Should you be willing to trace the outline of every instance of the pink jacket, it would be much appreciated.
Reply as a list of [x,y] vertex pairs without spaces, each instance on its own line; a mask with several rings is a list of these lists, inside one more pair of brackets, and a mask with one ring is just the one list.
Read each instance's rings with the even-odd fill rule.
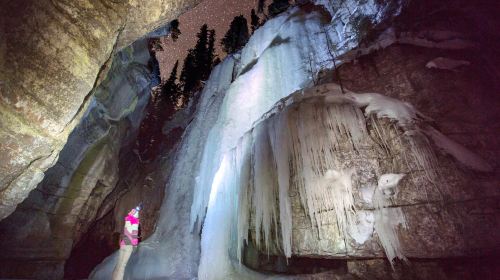
[[120,246],[128,245],[137,246],[139,242],[139,238],[138,234],[140,221],[138,217],[138,213],[134,214],[136,215],[131,214],[132,212],[125,217],[125,222],[121,243],[120,241]]

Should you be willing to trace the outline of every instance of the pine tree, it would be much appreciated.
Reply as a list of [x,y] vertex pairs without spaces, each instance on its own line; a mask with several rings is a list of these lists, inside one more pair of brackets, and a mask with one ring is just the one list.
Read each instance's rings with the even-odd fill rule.
[[196,85],[196,81],[198,80],[198,73],[197,68],[195,62],[195,56],[194,49],[190,49],[184,61],[183,69],[182,69],[180,77],[180,81],[183,87],[183,95],[185,96],[194,89]]
[[215,50],[214,46],[215,42],[215,30],[209,30],[207,25],[205,24],[201,26],[199,33],[197,33],[197,42],[194,48],[188,50],[188,54],[185,59],[183,68],[180,77],[180,82],[182,86],[182,93],[184,104],[189,98],[191,93],[198,89],[202,80],[207,80],[213,67],[213,61],[215,57]]
[[252,9],[251,12],[251,24],[252,34],[259,26],[259,20],[260,20],[256,13],[255,14],[255,9]]
[[240,16],[235,17],[231,23],[229,29],[221,41],[222,46],[224,51],[229,54],[237,51],[243,47],[247,42],[249,38],[249,35],[247,21],[243,15],[238,15]]
[[184,97],[187,97],[188,93],[192,92],[196,87],[201,80],[204,74],[204,69],[208,59],[207,51],[208,49],[208,28],[206,24],[201,26],[200,30],[197,34],[198,39],[196,44],[194,48],[188,50],[188,54],[185,59],[183,69],[181,73],[180,79],[183,86]]
[[179,28],[179,21],[176,19],[170,22],[170,34],[173,41],[175,42],[178,38],[181,33],[180,29]]
[[194,49],[195,63],[197,70],[198,68],[199,79],[203,79],[207,70],[208,60],[209,60],[208,53],[208,28],[207,23],[201,26],[199,33],[197,33],[197,42]]
[[263,13],[264,8],[265,0],[259,0],[258,3],[257,11],[259,14]]
[[178,98],[179,98],[179,86],[176,82],[177,78],[177,71],[179,62],[177,60],[172,70],[168,80],[166,82],[163,86],[162,89],[161,94],[164,100],[168,100],[173,103],[175,104],[176,103]]
[[209,30],[208,47],[208,54],[211,61],[213,61],[213,60],[215,56],[215,35],[216,37],[215,31],[216,30],[213,29]]

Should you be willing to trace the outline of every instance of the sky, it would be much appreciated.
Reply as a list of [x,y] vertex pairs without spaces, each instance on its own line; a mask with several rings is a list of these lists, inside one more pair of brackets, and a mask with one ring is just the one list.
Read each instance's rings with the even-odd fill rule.
[[250,29],[250,14],[252,9],[257,7],[257,0],[205,0],[196,7],[183,14],[179,18],[179,28],[182,33],[175,43],[170,37],[166,37],[162,38],[163,52],[158,52],[157,57],[159,61],[162,80],[167,79],[176,61],[179,60],[178,76],[182,67],[183,61],[187,54],[187,50],[194,47],[197,40],[196,35],[202,25],[206,23],[209,29],[215,29],[216,35],[216,54],[222,59],[225,55],[220,46],[220,41],[228,30],[230,24],[234,17],[243,14],[247,20]]

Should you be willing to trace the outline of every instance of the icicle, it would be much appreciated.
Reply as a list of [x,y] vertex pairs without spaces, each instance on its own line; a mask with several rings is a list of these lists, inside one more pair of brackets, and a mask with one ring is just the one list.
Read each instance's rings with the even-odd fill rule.
[[[291,129],[292,153],[297,153],[291,158],[295,161],[293,165],[295,171],[299,177],[297,181],[302,203],[315,227],[317,227],[321,237],[321,225],[338,222],[340,231],[344,232],[353,214],[353,201],[351,177],[353,170],[341,170],[341,162],[337,155],[339,151],[355,151],[363,138],[367,135],[364,122],[364,117],[359,110],[351,105],[325,104],[302,104],[298,106],[297,113],[293,110],[289,111]],[[335,210],[335,215],[329,215],[324,212]]]
[[350,169],[351,170],[342,170],[338,171],[334,170],[329,170],[325,173],[324,182],[330,188],[330,192],[327,198],[328,202],[327,203],[329,207],[333,207],[335,210],[336,217],[340,232],[345,233],[349,225],[353,225],[353,219],[355,212],[354,205],[353,188],[351,178],[354,170]]
[[380,124],[380,120],[372,115],[373,116],[370,116],[371,123],[374,129],[376,137],[377,137],[379,142],[378,144],[383,148],[386,153],[386,154],[390,155],[394,154],[391,151],[390,146],[387,140],[390,136],[389,132],[388,132],[382,124]]
[[390,208],[391,202],[390,200],[399,182],[404,176],[404,174],[383,174],[379,179],[378,184],[373,197],[373,202],[375,209],[375,229],[378,234],[380,242],[393,268],[394,264],[394,260],[398,258],[406,262],[407,260],[402,251],[397,231],[398,226],[401,225],[405,230],[407,226],[404,214],[400,208]]
[[247,132],[236,148],[236,160],[237,184],[237,188],[239,189],[238,202],[237,227],[237,257],[239,262],[242,263],[242,255],[245,244],[248,244],[248,233],[250,221],[251,197],[251,160],[250,161],[251,153],[251,134]]
[[290,258],[292,254],[292,212],[289,194],[290,169],[289,164],[289,147],[288,143],[289,139],[288,126],[288,119],[285,114],[280,114],[272,119],[269,129],[271,144],[277,171],[278,182],[279,214],[279,219],[281,227],[282,247],[284,253],[287,258]]
[[[421,169],[424,173],[426,178],[433,184],[437,183],[438,176],[437,172],[438,168],[438,161],[436,157],[435,153],[427,137],[418,130],[409,130],[404,132],[404,137],[410,145],[411,154],[416,164],[418,169]],[[408,168],[412,168],[409,165]]]
[[273,161],[267,127],[267,122],[259,124],[253,131],[254,143],[254,160],[253,164],[254,170],[254,186],[253,201],[255,212],[254,218],[255,226],[255,233],[257,245],[260,248],[261,236],[262,229],[265,244],[269,254],[271,230],[273,223],[277,229],[277,212],[276,205],[277,201],[276,174]]

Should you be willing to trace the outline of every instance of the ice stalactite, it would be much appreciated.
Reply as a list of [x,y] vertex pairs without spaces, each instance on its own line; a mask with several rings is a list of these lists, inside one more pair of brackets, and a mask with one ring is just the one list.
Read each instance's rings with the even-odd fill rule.
[[[366,121],[371,120],[380,141],[390,154],[395,154],[394,145],[403,148],[408,166],[412,170],[423,170],[431,180],[437,177],[437,160],[432,141],[422,132],[428,119],[409,104],[378,94],[361,94],[349,93],[342,95],[336,85],[323,85],[319,90],[299,92],[281,100],[263,116],[237,143],[236,147],[226,152],[213,181],[208,209],[202,237],[202,264],[200,268],[200,279],[215,279],[236,273],[256,276],[250,272],[242,272],[241,262],[243,250],[248,243],[250,231],[258,250],[280,252],[288,258],[293,253],[292,234],[293,217],[289,193],[292,188],[296,189],[307,215],[320,238],[331,238],[322,235],[322,224],[336,224],[343,239],[356,228],[357,218],[353,192],[356,187],[356,170],[351,169],[350,160],[370,145]],[[396,258],[405,259],[398,236],[399,228],[407,228],[402,209],[394,206],[392,197],[403,174],[384,174],[379,179],[379,183],[373,196],[375,211],[375,228],[382,246],[392,264]],[[206,266],[214,252],[225,254],[226,266],[219,274],[210,275],[211,266]],[[394,136],[396,143],[383,142]],[[393,121],[384,124],[380,120],[384,118]],[[218,241],[220,236],[226,236]]]
[[410,149],[410,153],[405,152],[404,156],[407,163],[409,161],[408,157],[412,157],[413,160],[416,164],[418,169],[423,170],[426,179],[430,182],[434,184],[438,183],[439,174],[438,173],[438,160],[431,143],[427,137],[422,133],[420,129],[407,129],[402,136],[403,139],[409,143]]
[[278,179],[279,218],[281,229],[282,248],[284,255],[288,258],[290,258],[292,254],[292,212],[289,194],[290,180],[290,170],[289,165],[290,159],[288,151],[289,151],[289,145],[288,118],[284,115],[277,115],[275,121],[270,124],[269,130],[271,143]]
[[[230,258],[241,260],[241,254],[248,239],[249,230],[255,238],[256,246],[262,249],[279,248],[287,258],[292,256],[292,215],[289,191],[291,185],[298,185],[301,200],[310,218],[318,229],[325,223],[337,223],[340,230],[344,232],[352,222],[354,216],[353,171],[342,163],[342,151],[356,152],[356,148],[366,136],[364,117],[360,110],[351,105],[333,104],[309,104],[305,103],[287,109],[260,122],[240,139],[237,146],[226,153],[213,181],[209,202],[207,216],[203,230],[202,241],[202,260],[206,260],[215,251],[222,250],[227,257],[235,252]],[[213,231],[222,229],[232,232],[223,240],[230,240],[229,236],[238,236],[235,244],[215,241],[220,237],[212,237]],[[234,202],[237,206],[232,210],[236,214],[233,218],[229,212],[222,216],[218,207],[230,207]],[[200,264],[200,276],[208,275],[210,267],[206,267]],[[226,198],[236,195],[233,202]],[[326,212],[335,211],[335,216]],[[216,218],[225,222],[214,222]],[[234,224],[225,224],[234,220]],[[211,246],[219,246],[217,250]]]
[[405,261],[407,260],[403,253],[397,231],[400,224],[402,228],[407,228],[406,220],[403,212],[400,207],[388,207],[392,205],[391,198],[393,196],[398,183],[404,176],[404,174],[382,174],[379,179],[378,184],[373,197],[373,202],[375,209],[375,229],[378,235],[381,244],[392,267],[396,258]]
[[437,158],[432,145],[436,146],[445,152],[451,155],[465,166],[478,171],[487,172],[492,170],[491,165],[483,159],[471,152],[461,145],[453,141],[428,124],[432,120],[418,111],[410,104],[390,97],[375,93],[365,93],[361,94],[349,93],[345,97],[358,107],[363,108],[366,116],[375,116],[379,119],[383,118],[387,118],[396,122],[398,128],[404,130],[404,137],[400,137],[410,144],[411,148],[411,154],[420,169],[425,171],[429,181],[434,182],[438,177],[437,171],[438,169]]
[[236,172],[237,172],[238,179],[237,183],[239,188],[237,216],[237,259],[241,263],[243,258],[242,255],[245,244],[248,244],[249,239],[248,235],[250,223],[239,223],[238,221],[249,221],[250,217],[250,213],[248,210],[251,204],[252,188],[253,190],[252,183],[253,183],[250,179],[252,170],[250,158],[251,141],[251,137],[242,137],[235,149],[236,156],[236,160],[235,162],[239,168]]
[[[322,224],[331,223],[338,223],[339,230],[343,232],[351,221],[353,212],[353,201],[351,176],[353,172],[344,160],[346,156],[357,152],[357,148],[366,135],[364,118],[360,110],[351,105],[331,104],[327,105],[321,104],[309,104],[305,103],[288,110],[289,125],[293,148],[290,150],[295,181],[298,188],[302,203],[315,227],[320,228]],[[335,210],[335,216],[324,212]]]
[[[327,106],[319,104],[300,104],[296,110],[290,110],[290,132],[294,148],[291,152],[297,184],[302,203],[313,223],[319,229],[322,224],[338,222],[339,229],[343,231],[347,227],[346,223],[350,220],[353,203],[351,177],[352,171],[348,171],[349,167],[342,164],[344,153],[354,153],[357,146],[366,134],[363,114],[360,110],[350,105],[331,104]],[[322,213],[334,209],[337,217]]]

